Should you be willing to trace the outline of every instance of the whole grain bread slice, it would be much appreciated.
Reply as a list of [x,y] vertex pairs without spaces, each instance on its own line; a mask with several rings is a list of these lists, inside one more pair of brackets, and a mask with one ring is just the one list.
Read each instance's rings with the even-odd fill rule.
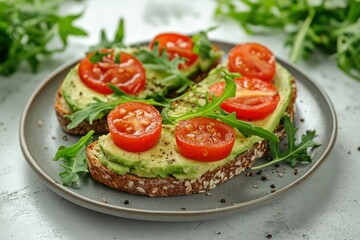
[[[96,134],[102,134],[108,132],[107,119],[107,114],[100,119],[94,120],[90,125],[89,121],[85,120],[76,127],[71,129],[66,128],[72,121],[64,116],[69,115],[73,113],[62,95],[61,84],[56,91],[54,108],[58,122],[62,129],[66,132],[73,135],[84,135],[90,131],[90,130],[94,130]],[[197,83],[204,79],[212,69],[216,67],[220,63],[220,59],[215,61],[207,71],[200,72],[190,77],[191,80]],[[169,97],[178,97],[174,92],[169,94]]]
[[[173,177],[169,177],[163,178],[159,177],[153,178],[149,178],[139,177],[132,174],[119,175],[113,172],[99,162],[98,159],[100,148],[98,142],[96,141],[89,145],[86,152],[88,168],[92,177],[98,181],[106,185],[111,188],[126,192],[133,194],[150,196],[151,197],[169,196],[188,195],[206,191],[216,187],[219,184],[227,181],[251,167],[256,160],[264,155],[268,150],[268,145],[266,140],[257,143],[249,150],[239,155],[233,160],[226,164],[204,174],[198,179],[186,179],[180,180]],[[296,87],[294,79],[292,82],[292,92],[291,99],[286,111],[292,120],[295,113]],[[280,123],[274,132],[277,136],[281,138],[285,136],[284,126]]]

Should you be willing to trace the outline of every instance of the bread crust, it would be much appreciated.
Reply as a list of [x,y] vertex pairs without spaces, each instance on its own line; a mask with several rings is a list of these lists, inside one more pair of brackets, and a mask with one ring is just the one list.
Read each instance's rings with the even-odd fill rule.
[[100,119],[94,120],[92,124],[91,124],[87,121],[85,121],[81,122],[78,126],[72,129],[68,129],[67,126],[71,123],[71,119],[65,118],[65,115],[70,115],[73,113],[72,112],[65,101],[65,100],[62,95],[61,87],[60,85],[56,93],[55,100],[55,105],[54,107],[56,114],[57,119],[59,124],[64,131],[70,134],[75,135],[84,135],[90,131],[90,130],[94,130],[97,134],[107,133],[108,131],[107,120],[106,116]]
[[[153,178],[149,178],[139,177],[132,174],[119,175],[113,172],[103,165],[97,160],[100,151],[98,142],[96,141],[89,145],[86,152],[87,156],[87,163],[89,171],[93,178],[102,183],[112,188],[133,194],[150,196],[151,197],[157,197],[187,195],[206,191],[214,188],[219,184],[227,181],[251,167],[256,160],[264,155],[268,150],[268,145],[266,139],[257,143],[249,150],[239,155],[233,160],[226,164],[204,174],[198,179],[188,179],[180,180],[173,177],[169,177],[163,178],[159,177]],[[290,102],[286,111],[290,118],[293,119],[295,112],[296,88],[295,80],[292,80],[292,93]],[[284,126],[280,123],[274,132],[280,138],[285,136]]]

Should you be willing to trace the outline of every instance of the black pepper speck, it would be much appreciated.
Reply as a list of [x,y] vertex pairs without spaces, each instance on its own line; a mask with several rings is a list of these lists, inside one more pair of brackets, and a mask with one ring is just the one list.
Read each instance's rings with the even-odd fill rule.
[[274,189],[276,187],[274,186],[276,185],[272,184],[269,186]]
[[226,198],[225,200],[224,198],[219,201],[222,203],[226,203]]
[[124,203],[126,205],[130,203],[129,200],[125,200]]
[[267,176],[263,175],[262,175],[261,179],[262,181],[266,181],[267,180]]
[[272,237],[271,233],[270,235],[269,233],[266,237],[269,239],[273,238]]
[[259,175],[262,174],[262,170],[260,170],[255,174]]

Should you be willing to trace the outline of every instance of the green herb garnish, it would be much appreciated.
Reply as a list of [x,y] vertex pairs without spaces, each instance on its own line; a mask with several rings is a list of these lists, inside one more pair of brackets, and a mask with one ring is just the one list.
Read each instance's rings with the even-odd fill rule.
[[208,59],[215,59],[219,57],[220,53],[216,51],[215,50],[207,35],[207,33],[216,29],[218,28],[216,27],[211,27],[204,31],[200,31],[199,33],[194,35],[192,38],[193,44],[194,44],[193,51],[200,56],[200,58],[205,60]]
[[255,135],[268,140],[275,142],[279,141],[275,134],[260,127],[255,126],[250,123],[246,122],[236,119],[235,113],[230,114],[225,112],[221,109],[220,104],[225,100],[231,97],[235,96],[236,89],[236,85],[233,79],[235,75],[221,69],[219,69],[213,73],[215,74],[220,73],[224,78],[226,85],[222,95],[218,97],[211,95],[211,98],[208,93],[207,93],[204,99],[206,103],[203,105],[198,104],[198,106],[195,111],[189,112],[180,116],[169,116],[169,109],[165,108],[162,112],[163,121],[166,123],[170,123],[175,124],[180,121],[190,119],[196,117],[202,116],[220,120],[233,127],[237,129],[245,136]]
[[114,63],[119,64],[120,64],[121,58],[121,53],[119,49],[115,49],[114,58]]
[[152,99],[143,99],[135,96],[131,96],[126,94],[114,85],[109,84],[109,87],[114,91],[114,95],[120,99],[110,102],[104,102],[100,100],[95,98],[95,103],[90,104],[85,108],[81,110],[75,112],[70,115],[66,115],[64,116],[72,121],[67,127],[68,129],[72,129],[78,126],[82,121],[87,120],[91,125],[95,119],[100,119],[107,114],[112,110],[118,105],[124,103],[132,101],[133,102],[140,102],[149,104],[155,106],[168,107],[167,103],[161,103],[156,101]]
[[[74,26],[74,23],[82,14],[60,16],[58,12],[58,8],[60,1],[32,0],[11,0],[7,1],[0,1],[0,75],[6,76],[15,72],[23,62],[27,62],[32,71],[36,72],[43,58],[57,52],[63,51],[68,45],[67,40],[69,36],[85,36],[88,34],[82,29]],[[50,42],[56,39],[61,39],[61,46],[50,48]]]
[[119,23],[113,40],[111,42],[108,38],[104,29],[101,30],[100,38],[100,42],[97,44],[91,47],[90,46],[89,52],[93,52],[103,49],[122,48],[126,46],[123,44],[124,36],[125,38],[124,24],[124,20],[121,18],[119,21]]
[[94,64],[102,61],[104,57],[109,55],[112,53],[110,52],[104,52],[96,51],[89,59],[93,64],[94,62]]
[[284,116],[283,119],[285,129],[287,137],[287,148],[284,152],[280,150],[280,143],[271,141],[270,140],[269,145],[270,151],[272,155],[272,160],[264,164],[252,167],[251,169],[256,170],[280,162],[286,162],[292,166],[292,167],[296,167],[299,163],[311,163],[312,160],[310,155],[308,153],[308,148],[315,148],[321,146],[313,141],[314,137],[315,139],[316,132],[315,130],[311,131],[307,131],[306,134],[302,135],[300,143],[296,144],[296,140],[295,135],[297,131],[297,127],[296,129],[288,116]]
[[188,88],[194,84],[191,80],[184,75],[179,69],[180,64],[184,63],[184,59],[180,58],[177,56],[170,60],[165,50],[159,51],[158,43],[155,43],[153,49],[153,50],[144,49],[139,47],[133,54],[142,62],[144,67],[147,69],[162,72],[166,74],[166,77],[156,80],[163,83],[171,82],[173,85],[178,86],[177,93],[181,93],[188,89]]
[[[307,59],[312,54],[319,49],[329,54],[337,60],[337,64],[341,68],[343,72],[355,79],[360,80],[360,63],[359,59],[360,51],[360,1],[356,0],[349,0],[339,1],[339,3],[323,0],[317,3],[312,3],[311,1],[295,0],[230,0],[218,0],[215,16],[229,18],[239,23],[247,33],[252,34],[264,30],[271,29],[270,34],[274,33],[273,29],[277,29],[288,34],[286,44],[291,47],[290,59],[294,62],[301,58]],[[258,26],[265,27],[265,29],[255,30]],[[238,6],[243,4],[241,11]]]
[[68,186],[74,187],[78,187],[79,183],[79,178],[80,174],[88,173],[88,170],[86,162],[86,147],[91,140],[94,133],[94,131],[90,131],[71,147],[60,146],[53,160],[56,161],[60,160],[63,162],[60,166],[64,168],[64,171],[59,174],[61,178],[63,185]]

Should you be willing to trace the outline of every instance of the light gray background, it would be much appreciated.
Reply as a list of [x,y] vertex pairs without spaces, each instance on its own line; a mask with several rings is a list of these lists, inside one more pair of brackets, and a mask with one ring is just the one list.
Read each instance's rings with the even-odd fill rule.
[[[156,33],[164,31],[174,31],[186,33],[194,33],[220,23],[213,19],[214,1],[207,0],[191,1],[187,0],[151,1],[124,1],[95,0],[82,2],[68,3],[62,6],[63,13],[84,11],[83,17],[75,23],[87,30],[90,34],[87,38],[71,38],[68,50],[54,56],[42,63],[39,73],[31,74],[26,67],[9,78],[0,78],[0,234],[0,239],[201,239],[266,239],[267,234],[272,234],[273,239],[358,239],[360,232],[359,180],[360,132],[358,125],[360,117],[360,83],[349,78],[338,70],[334,61],[323,55],[317,55],[308,62],[299,62],[298,66],[321,85],[330,97],[335,107],[338,117],[339,131],[336,145],[327,160],[315,174],[291,191],[269,205],[217,220],[200,222],[178,223],[150,222],[124,219],[95,212],[78,206],[60,197],[43,185],[27,164],[20,150],[18,135],[20,118],[28,98],[45,77],[61,65],[82,55],[89,45],[97,43],[101,27],[112,37],[120,17],[124,17],[126,22],[126,43],[133,43],[151,39]],[[219,29],[210,34],[211,38],[230,42],[257,41],[269,46],[275,54],[286,59],[289,55],[288,50],[283,47],[283,37],[279,34],[258,36],[247,36],[235,22],[222,22]]]

